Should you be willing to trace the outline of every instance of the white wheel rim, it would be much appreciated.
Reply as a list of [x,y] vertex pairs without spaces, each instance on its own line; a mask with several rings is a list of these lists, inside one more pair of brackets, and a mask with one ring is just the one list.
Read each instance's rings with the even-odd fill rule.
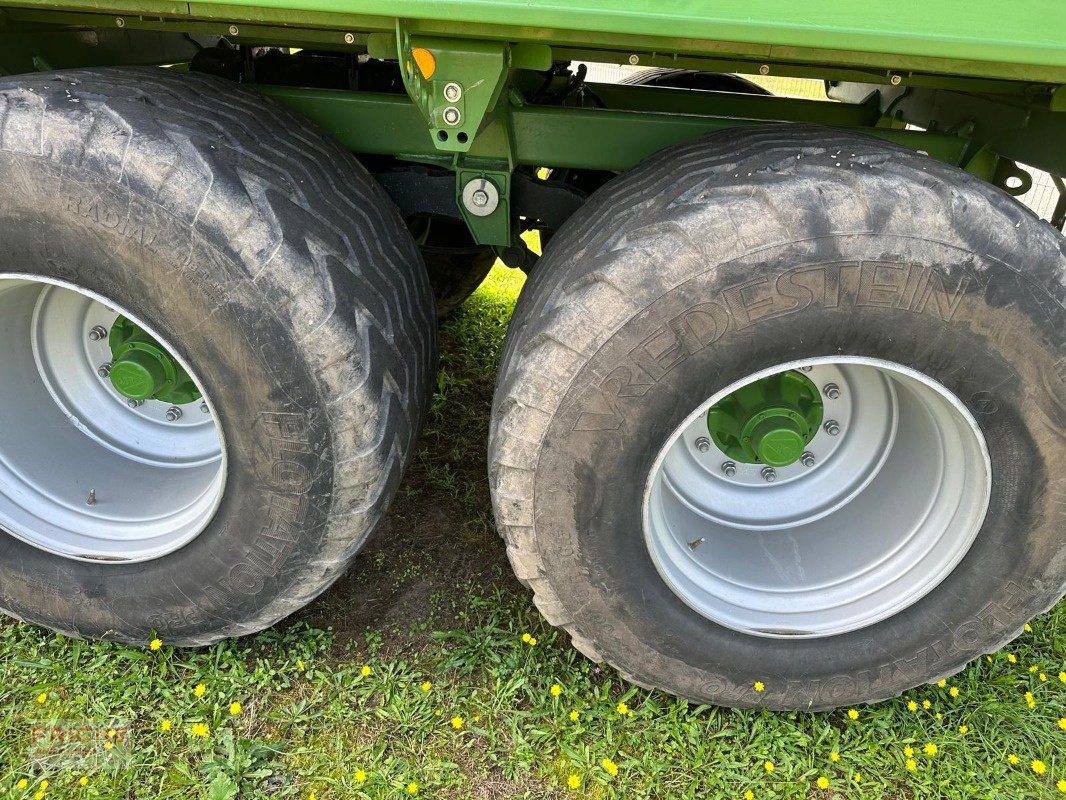
[[[95,326],[108,330],[120,314],[148,331],[186,370],[202,393],[202,385],[191,368],[160,335],[136,315],[91,291],[66,282],[36,276],[0,273],[0,334],[6,346],[0,367],[0,529],[40,549],[75,560],[124,563],[154,559],[180,549],[201,533],[213,517],[222,499],[227,471],[223,438],[208,397],[178,406],[153,399],[134,408],[97,370],[112,358],[108,342],[89,336]],[[176,407],[181,414],[177,419],[168,419],[167,412]]]
[[[795,362],[759,372],[720,391],[699,406],[669,438],[650,470],[643,503],[643,530],[648,550],[661,577],[680,599],[706,618],[743,633],[771,638],[831,636],[866,627],[901,612],[937,586],[964,557],[984,521],[991,493],[991,466],[983,435],[971,414],[949,390],[923,373],[889,362],[855,356]],[[736,473],[727,476],[722,465],[730,459],[707,439],[706,415],[710,407],[742,386],[778,372],[802,368],[818,388],[833,383],[841,389],[838,399],[824,398],[824,419],[838,421],[840,433],[832,437],[823,427],[809,444],[813,467],[798,462],[776,470],[775,482],[766,482],[761,465],[732,462]]]

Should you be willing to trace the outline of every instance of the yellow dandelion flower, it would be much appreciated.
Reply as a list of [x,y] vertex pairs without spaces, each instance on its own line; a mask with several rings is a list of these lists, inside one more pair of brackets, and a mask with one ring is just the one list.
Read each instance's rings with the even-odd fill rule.
[[761,681],[755,681],[753,685],[754,692],[763,692],[765,689],[765,684]]
[[89,782],[89,778],[87,776],[83,776],[78,781],[79,785],[83,787],[87,786]]
[[317,800],[316,795],[313,791],[308,794],[307,800]]
[[230,704],[228,711],[229,710],[230,715],[239,715],[242,710],[242,706],[240,702],[234,702]]
[[949,690],[949,694],[952,698],[956,698],[959,696],[960,692],[959,688],[953,685]]
[[964,724],[959,726],[958,730],[960,734],[965,735],[968,733],[969,729],[967,725]]
[[158,651],[163,646],[163,642],[160,639],[156,638],[149,643],[150,650],[154,651]]
[[360,675],[363,677],[367,677],[371,675],[373,671],[369,665],[363,665],[360,671]]
[[190,726],[190,734],[195,737],[204,738],[210,736],[210,729],[208,725],[204,723],[195,723]]
[[912,712],[917,712],[919,707],[918,703],[914,700],[910,700],[907,704],[908,710]]
[[24,778],[17,781],[16,787],[23,790],[28,787],[28,780]]
[[206,686],[202,683],[195,685],[193,692],[194,696],[198,698],[203,697],[206,691]]
[[550,687],[550,692],[551,696],[556,697],[560,696],[562,692],[562,688],[560,684],[556,683]]
[[300,672],[305,670],[305,665],[303,661],[301,660],[297,660],[297,668]]
[[1028,669],[1029,674],[1030,673],[1035,673],[1038,671],[1039,667],[1036,665],[1030,665]]
[[816,784],[819,789],[825,790],[829,788],[830,783],[828,778],[825,776],[821,776],[817,779]]
[[521,641],[524,643],[529,643],[532,637],[529,633],[523,633],[521,637]]
[[354,774],[354,778],[357,783],[365,783],[367,779],[367,773],[361,769],[357,769]]
[[1006,657],[1007,657],[1008,662],[1012,664],[1016,664],[1017,662],[1017,657],[1012,653],[1008,653]]
[[1035,697],[1031,692],[1027,691],[1024,696],[1025,701],[1028,707],[1031,709],[1035,708],[1036,704]]
[[160,723],[160,727],[161,731],[166,732],[170,730],[172,726],[171,719],[163,719]]
[[412,781],[406,785],[406,790],[409,795],[417,795],[419,791],[419,786],[417,782]]
[[1041,682],[1046,682],[1048,679],[1046,674],[1044,673],[1039,673],[1038,678]]
[[536,645],[538,641],[535,637],[531,637],[528,641],[527,644],[532,647]]
[[838,751],[832,751],[829,755],[830,761],[835,763],[840,761],[840,755]]
[[623,716],[628,714],[629,710],[627,704],[623,702],[619,702],[616,707],[616,711],[618,714]]
[[569,714],[569,719],[575,722],[579,720],[580,714],[577,710],[572,710]]
[[1027,623],[1023,625],[1023,630],[1027,633],[1032,633],[1032,629],[1031,624]]
[[915,760],[910,758],[905,761],[905,766],[908,771],[915,771],[917,768],[917,764]]
[[1061,793],[1066,793],[1066,779],[1061,779],[1057,781],[1056,786],[1057,790]]
[[429,693],[432,689],[433,683],[427,680],[423,682],[420,686],[421,691],[425,693]]
[[911,758],[914,754],[914,749],[907,745],[904,749],[905,758]]
[[1033,772],[1039,775],[1045,774],[1047,770],[1046,764],[1042,761],[1038,759],[1034,759],[1031,763],[1030,766]]
[[849,709],[847,712],[847,716],[852,720],[857,720],[859,716],[859,712],[855,709]]
[[935,720],[940,720],[942,719],[942,715],[940,712],[936,712],[934,716]]
[[763,763],[764,769],[767,773],[771,773],[775,770],[775,765],[773,761],[768,760]]
[[854,782],[858,783],[862,781],[862,776],[861,772],[856,771],[858,772],[855,772],[853,778]]
[[1061,729],[1066,730],[1066,717],[1058,719],[1058,727]]
[[454,716],[450,721],[451,726],[455,729],[458,730],[462,729],[464,725],[464,719],[460,716]]
[[743,796],[745,800],[755,800],[755,793],[749,789],[745,791]]
[[938,747],[935,743],[929,742],[924,746],[923,750],[927,756],[931,757],[936,755],[938,751]]
[[104,745],[103,745],[105,750],[112,750],[114,747],[114,743],[111,741],[105,741]]
[[42,790],[46,790],[50,787],[50,782],[46,779],[45,779],[40,782],[39,787]]
[[600,763],[603,769],[613,777],[618,775],[618,767],[610,758],[603,758]]
[[46,703],[48,699],[48,693],[42,691],[36,698],[37,704],[42,705]]
[[1010,764],[1017,765],[1021,762],[1018,756],[1012,753],[1007,755],[1007,759]]
[[572,772],[567,779],[567,783],[568,787],[572,790],[576,790],[580,788],[581,782],[580,776]]
[[44,800],[46,793],[42,790],[38,790],[34,796],[34,800]]
[[947,681],[946,679],[942,679],[938,681],[936,685],[940,688],[945,688],[947,685]]
[[1060,682],[1066,683],[1066,671],[1063,671],[1058,674],[1058,678]]
[[922,705],[923,709],[927,710],[931,708],[931,703],[932,702],[927,699],[922,701]]

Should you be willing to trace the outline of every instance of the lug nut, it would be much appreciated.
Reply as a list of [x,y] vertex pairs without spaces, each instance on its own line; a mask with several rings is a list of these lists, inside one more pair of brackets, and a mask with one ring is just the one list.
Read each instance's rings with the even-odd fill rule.
[[826,433],[832,436],[837,436],[840,432],[840,424],[835,420],[826,420],[823,427]]
[[801,366],[800,368],[799,366],[799,371],[804,373],[808,373],[812,371],[812,367],[810,366]]
[[830,399],[838,399],[840,396],[840,390],[837,384],[833,383],[827,383],[823,388],[823,393]]
[[127,400],[127,404],[131,409],[135,409],[141,406],[144,402],[143,400],[133,399],[132,398]]
[[167,420],[172,422],[176,421],[182,417],[182,410],[175,406],[168,409],[165,416]]
[[102,325],[95,325],[90,330],[87,337],[92,341],[100,341],[107,337],[107,331]]
[[701,452],[708,452],[711,444],[709,438],[701,436],[695,440],[695,445],[697,449]]
[[800,459],[801,463],[806,467],[813,467],[815,463],[815,457],[813,453],[808,451],[803,453]]
[[458,101],[462,95],[462,88],[458,83],[450,82],[444,86],[443,94],[446,100],[453,103]]
[[109,377],[111,371],[112,365],[109,361],[108,363],[103,364],[98,368],[97,372],[100,377],[105,378]]
[[443,114],[443,118],[446,124],[450,126],[455,126],[459,124],[461,117],[459,110],[453,106],[445,107]]
[[777,477],[776,470],[772,467],[767,466],[762,469],[761,474],[764,480],[769,483],[775,482]]
[[206,403],[202,402],[200,406],[200,408],[201,412],[205,414],[209,414],[210,410]]
[[721,465],[721,469],[723,473],[726,477],[733,477],[736,473],[736,467],[735,463],[731,461],[727,461]]

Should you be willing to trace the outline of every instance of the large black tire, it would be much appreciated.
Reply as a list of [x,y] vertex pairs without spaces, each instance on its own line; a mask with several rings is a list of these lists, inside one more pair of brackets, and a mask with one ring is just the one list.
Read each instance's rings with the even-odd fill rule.
[[[659,687],[695,701],[735,706],[820,709],[892,697],[911,687],[955,673],[974,657],[996,650],[1018,634],[1026,620],[1057,603],[1066,584],[1066,511],[1060,474],[1066,464],[1066,240],[1004,193],[951,166],[872,138],[805,126],[775,126],[726,133],[664,151],[607,185],[556,236],[519,300],[499,375],[491,429],[490,474],[496,517],[517,575],[533,589],[535,602],[550,623],[567,629],[577,649],[644,687]],[[978,421],[992,457],[992,496],[985,522],[965,557],[937,587],[905,610],[863,629],[826,638],[765,638],[726,629],[690,609],[661,581],[644,543],[641,506],[651,463],[669,435],[703,399],[753,372],[797,359],[840,355],[886,359],[922,371],[953,391]]]
[[304,605],[339,577],[386,511],[410,456],[428,402],[436,364],[433,302],[418,250],[388,198],[356,160],[301,119],[268,100],[220,79],[159,69],[99,69],[6,78],[1,82],[0,229],[4,263],[20,272],[69,281],[103,295],[147,320],[194,366],[215,409],[228,451],[228,482],[217,514],[198,538],[167,556],[137,564],[95,563],[53,555],[0,532],[0,608],[16,617],[73,635],[144,643],[153,631],[169,644],[196,645],[264,629]]

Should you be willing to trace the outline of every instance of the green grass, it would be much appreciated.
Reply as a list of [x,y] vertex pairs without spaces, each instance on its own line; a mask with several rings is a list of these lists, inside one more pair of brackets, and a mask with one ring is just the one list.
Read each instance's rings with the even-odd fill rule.
[[[512,579],[491,521],[485,478],[485,443],[494,369],[521,276],[498,267],[466,306],[443,326],[440,388],[417,457],[385,526],[342,581],[294,620],[259,635],[200,650],[144,649],[73,641],[33,627],[0,621],[0,798],[33,798],[46,779],[48,798],[363,798],[408,797],[407,784],[417,782],[419,798],[742,798],[748,790],[757,798],[1053,798],[1066,774],[1066,732],[1056,724],[1066,713],[1066,685],[1058,677],[1066,655],[1066,605],[1039,619],[1008,651],[977,661],[945,687],[927,686],[880,705],[830,713],[775,713],[690,706],[671,697],[628,687],[609,669],[590,664],[539,619],[527,593]],[[42,719],[91,719],[132,725],[129,761],[116,770],[72,764],[49,767],[30,759],[29,723]],[[1047,773],[1037,776],[1029,765],[1034,758],[1047,763]],[[190,735],[195,723],[209,725],[209,737]],[[603,768],[603,758],[618,765],[615,777]],[[914,771],[907,770],[907,746],[913,748]],[[938,749],[932,758],[922,748],[931,741]],[[567,788],[570,775],[581,781],[578,790]],[[829,779],[829,790],[817,788],[818,777]]]

